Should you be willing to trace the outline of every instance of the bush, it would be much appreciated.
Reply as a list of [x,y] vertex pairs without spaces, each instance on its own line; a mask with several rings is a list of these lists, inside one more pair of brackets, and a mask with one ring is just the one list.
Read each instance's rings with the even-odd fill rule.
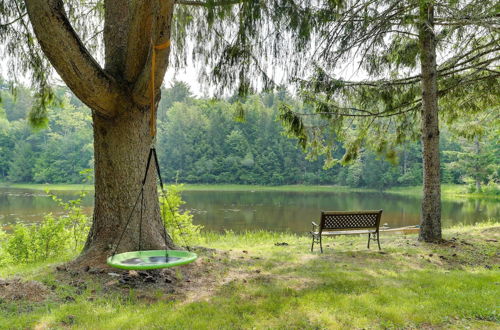
[[200,236],[200,232],[203,226],[199,225],[194,225],[192,221],[193,217],[189,211],[179,209],[185,203],[181,198],[182,185],[172,185],[167,188],[166,196],[160,197],[161,212],[162,218],[167,231],[176,244],[184,246],[190,246],[199,242]]
[[483,193],[489,195],[500,195],[500,185],[492,181],[491,180],[488,184],[483,186]]
[[13,233],[9,235],[0,232],[0,263],[16,262],[17,263],[26,263],[46,260],[58,256],[66,255],[78,252],[82,247],[89,229],[89,221],[87,216],[82,213],[81,203],[84,193],[81,193],[78,199],[65,202],[54,195],[51,195],[54,200],[68,212],[64,215],[59,217],[55,217],[51,214],[46,215],[41,223],[29,225],[25,224],[17,224],[13,226]]
[[468,185],[467,186],[467,193],[475,193],[476,191],[476,186],[474,184],[470,184]]
[[68,230],[70,236],[71,246],[75,252],[82,248],[90,229],[90,224],[89,217],[83,213],[81,205],[82,200],[87,194],[87,192],[82,191],[77,199],[71,200],[65,202],[54,194],[47,192],[58,205],[62,207],[67,213],[67,214],[61,217],[61,222],[65,222],[65,229]]
[[51,214],[47,214],[40,225],[33,225],[19,224],[15,225],[14,231],[6,243],[6,251],[14,262],[23,263],[45,260],[60,254],[65,249],[67,238],[67,233],[64,222],[54,218]]
[[5,246],[7,241],[8,241],[8,236],[6,232],[1,229],[0,230],[0,266],[1,266],[8,263],[10,261],[10,257],[6,250]]

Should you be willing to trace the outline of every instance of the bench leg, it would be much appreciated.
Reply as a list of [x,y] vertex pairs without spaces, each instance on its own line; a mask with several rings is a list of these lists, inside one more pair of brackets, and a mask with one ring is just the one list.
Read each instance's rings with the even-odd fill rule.
[[372,233],[368,234],[368,244],[367,246],[369,250],[370,246],[370,240],[372,239],[377,241],[378,247],[380,251],[381,249],[379,236],[379,232],[375,232],[377,233]]
[[311,252],[313,252],[314,247],[315,243],[321,244],[320,245],[321,252],[323,252],[322,250],[322,246],[321,235],[314,235],[313,233],[312,237]]

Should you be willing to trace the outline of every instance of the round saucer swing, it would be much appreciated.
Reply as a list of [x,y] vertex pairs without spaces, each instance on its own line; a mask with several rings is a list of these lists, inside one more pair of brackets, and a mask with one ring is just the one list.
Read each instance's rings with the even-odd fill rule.
[[[107,264],[112,267],[129,270],[146,270],[173,267],[187,264],[197,259],[197,255],[191,251],[173,250],[142,250],[142,226],[144,202],[144,189],[151,161],[154,160],[157,173],[161,189],[162,200],[166,203],[168,203],[165,192],[162,180],[155,148],[151,147],[149,154],[145,173],[140,192],[132,209],[128,217],[127,221],[111,256],[107,258]],[[140,201],[139,238],[138,250],[120,253],[116,253],[131,220],[134,212]],[[167,247],[167,233],[164,224],[162,223],[164,242]],[[167,204],[172,213],[175,222],[175,214],[168,204]]]
[[[173,267],[187,264],[192,262],[197,259],[197,255],[191,251],[171,250],[142,250],[142,226],[144,203],[144,186],[145,186],[149,168],[152,160],[154,161],[161,190],[162,199],[167,205],[172,213],[174,222],[176,218],[174,213],[167,200],[162,180],[156,150],[153,143],[149,153],[144,177],[142,181],[141,189],[138,195],[117,243],[111,256],[107,258],[107,264],[112,267],[129,270],[146,270]],[[139,203],[139,199],[141,201],[140,206],[139,239],[138,250],[120,253],[116,253],[126,230]],[[170,46],[170,42],[168,40],[166,43],[153,47],[152,54],[151,83],[152,87],[151,104],[150,133],[153,141],[155,141],[156,134],[155,123],[156,116],[154,79],[155,75],[155,56],[156,50],[163,50]],[[163,235],[165,246],[168,246],[167,233],[164,225],[162,221]]]
[[197,259],[197,254],[188,251],[170,250],[145,250],[143,251],[134,251],[117,254],[108,258],[107,264],[113,267],[128,270],[146,270],[164,268],[183,265],[190,263]]

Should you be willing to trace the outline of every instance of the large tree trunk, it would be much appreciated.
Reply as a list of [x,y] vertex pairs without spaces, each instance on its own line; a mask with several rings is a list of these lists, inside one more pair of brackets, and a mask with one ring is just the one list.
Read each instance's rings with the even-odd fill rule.
[[[105,68],[101,67],[88,51],[71,25],[66,14],[63,0],[25,0],[29,17],[40,45],[49,60],[63,80],[79,99],[91,108],[93,113],[95,164],[95,207],[92,227],[82,255],[74,262],[76,266],[101,266],[105,264],[106,258],[114,249],[124,229],[129,214],[140,191],[148,154],[152,139],[149,133],[149,111],[157,106],[160,94],[159,89],[168,65],[169,47],[157,50],[155,63],[156,99],[151,100],[153,90],[151,80],[152,50],[155,45],[169,44],[174,0],[125,1],[121,0],[104,0],[105,19],[104,26]],[[155,171],[150,168],[150,176],[145,186],[142,231],[142,246],[139,246],[139,222],[140,208],[134,213],[118,248],[118,252],[142,249],[160,249],[174,247],[171,238],[165,237],[159,210]]]
[[420,7],[420,15],[421,21],[419,27],[419,37],[421,53],[420,59],[421,63],[422,87],[422,142],[423,164],[423,195],[421,217],[421,227],[419,239],[427,242],[440,241],[442,236],[441,231],[441,202],[440,179],[439,134],[437,87],[436,52],[436,44],[434,32],[434,9],[431,1],[422,1]]
[[[76,260],[76,264],[93,266],[105,264],[106,259],[116,248],[116,252],[131,251],[141,249],[169,249],[175,246],[168,235],[165,241],[163,222],[160,216],[156,180],[156,170],[153,161],[150,165],[144,191],[144,206],[142,210],[142,227],[141,223],[141,198],[133,214],[131,212],[141,190],[141,184],[145,174],[147,158],[152,139],[149,134],[149,114],[137,109],[128,109],[119,120],[110,120],[94,114],[95,188],[95,202],[92,226],[83,252],[80,257]],[[131,215],[130,222],[125,229],[129,215]],[[120,245],[116,245],[121,237]]]

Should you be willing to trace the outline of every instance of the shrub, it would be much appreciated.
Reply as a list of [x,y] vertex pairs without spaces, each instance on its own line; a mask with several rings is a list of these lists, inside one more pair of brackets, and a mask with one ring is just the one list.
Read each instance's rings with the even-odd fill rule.
[[8,237],[9,237],[7,233],[1,229],[0,230],[0,266],[9,263],[10,259],[10,257],[6,250],[5,246],[7,241],[8,241]]
[[483,186],[483,193],[487,194],[488,195],[500,195],[500,185],[499,185],[492,181],[490,181],[487,185]]
[[83,213],[81,205],[82,200],[87,194],[87,192],[81,191],[77,199],[71,200],[65,202],[54,194],[47,192],[58,205],[62,207],[67,213],[67,214],[60,218],[66,218],[65,220],[61,219],[65,224],[66,229],[69,231],[72,248],[75,252],[82,248],[90,229],[90,225],[89,217]]
[[0,263],[6,263],[10,262],[25,263],[47,260],[56,256],[61,256],[77,252],[83,247],[84,241],[89,229],[89,224],[88,217],[82,213],[81,200],[85,194],[81,193],[79,198],[66,202],[51,193],[52,198],[68,213],[59,217],[55,217],[51,214],[46,215],[41,223],[28,225],[22,223],[14,225],[12,234],[8,235],[0,232]]
[[200,232],[203,226],[199,225],[194,225],[192,221],[193,217],[188,210],[180,210],[180,207],[185,203],[181,198],[182,185],[172,185],[167,188],[166,196],[160,197],[161,210],[161,214],[167,231],[176,244],[186,246],[190,246],[199,242],[200,236]]

